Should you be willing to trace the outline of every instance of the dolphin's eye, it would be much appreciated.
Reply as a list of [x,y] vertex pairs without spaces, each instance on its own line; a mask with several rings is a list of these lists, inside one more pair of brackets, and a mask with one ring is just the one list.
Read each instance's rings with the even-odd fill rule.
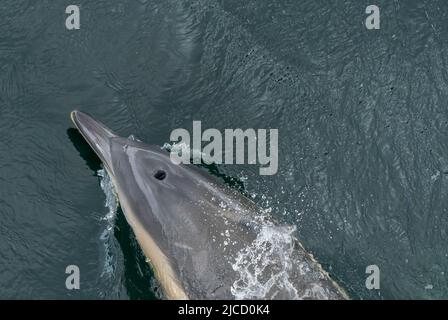
[[162,170],[157,170],[154,175],[155,178],[159,180],[164,180],[166,177],[166,172]]

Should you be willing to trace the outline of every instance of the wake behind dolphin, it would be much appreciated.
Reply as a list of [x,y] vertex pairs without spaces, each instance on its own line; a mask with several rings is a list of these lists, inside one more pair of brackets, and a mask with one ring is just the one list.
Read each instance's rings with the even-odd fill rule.
[[260,218],[261,209],[250,200],[193,165],[173,164],[167,152],[156,146],[151,146],[136,140],[121,137],[85,113],[73,111],[70,116],[75,125],[102,161],[114,186],[124,213],[167,298],[172,299],[224,299],[247,298],[282,299],[304,298],[311,299],[346,299],[348,295],[329,276],[315,260],[288,231]]

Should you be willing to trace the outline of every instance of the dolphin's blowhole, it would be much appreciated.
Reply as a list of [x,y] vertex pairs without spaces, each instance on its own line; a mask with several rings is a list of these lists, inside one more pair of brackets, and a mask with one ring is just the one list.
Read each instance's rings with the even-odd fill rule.
[[164,180],[166,177],[166,172],[162,170],[158,170],[154,173],[154,177],[159,180]]

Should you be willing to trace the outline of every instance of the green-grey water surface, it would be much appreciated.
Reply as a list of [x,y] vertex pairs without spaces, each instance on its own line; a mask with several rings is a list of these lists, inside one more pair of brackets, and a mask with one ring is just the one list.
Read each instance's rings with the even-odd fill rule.
[[[33,0],[3,0],[0,9],[0,298],[56,298],[153,299],[159,296],[150,270],[120,209],[112,227],[106,218],[105,196],[97,173],[102,165],[71,124],[68,113],[75,108],[88,112],[124,136],[133,135],[146,142],[163,146],[174,128],[191,128],[192,120],[201,120],[203,128],[279,128],[279,172],[273,176],[259,176],[257,166],[221,165],[213,171],[231,185],[242,187],[283,223],[296,225],[298,237],[354,299],[448,298],[448,138],[448,3],[444,1],[375,1],[381,10],[381,30],[367,30],[364,25],[366,5],[372,4],[366,1],[266,0],[200,0],[78,1],[81,12],[81,29],[68,31],[65,27],[67,1]],[[74,264],[81,270],[81,290],[65,289],[65,267]],[[366,266],[376,264],[381,270],[381,290],[366,290]]]

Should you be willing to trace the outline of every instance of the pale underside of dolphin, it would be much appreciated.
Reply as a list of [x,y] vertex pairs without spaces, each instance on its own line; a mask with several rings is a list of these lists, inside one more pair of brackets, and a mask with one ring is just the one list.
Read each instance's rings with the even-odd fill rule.
[[[238,192],[222,184],[219,180],[193,165],[177,165],[171,162],[168,152],[157,146],[151,146],[141,142],[121,137],[87,114],[73,110],[71,117],[74,124],[101,160],[110,176],[118,196],[120,204],[141,248],[146,256],[167,299],[235,299],[232,289],[237,282],[240,287],[252,279],[241,279],[241,275],[235,267],[236,259],[256,241],[260,228],[260,221],[257,217],[261,211],[253,202]],[[346,293],[333,281],[312,256],[305,251],[298,241],[294,240],[293,249],[286,258],[291,261],[287,276],[294,288],[271,284],[264,298],[269,299],[309,298],[314,299],[347,299]],[[258,281],[263,281],[275,274],[277,267],[275,261],[271,261],[272,265],[263,269],[264,275],[254,275]],[[252,261],[246,262],[257,269],[256,263],[265,263],[252,256]]]

